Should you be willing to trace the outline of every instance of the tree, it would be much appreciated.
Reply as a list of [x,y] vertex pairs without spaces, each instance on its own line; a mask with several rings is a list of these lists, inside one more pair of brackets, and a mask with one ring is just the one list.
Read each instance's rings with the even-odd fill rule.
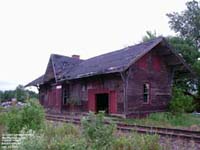
[[3,99],[3,91],[0,91],[0,103]]
[[176,87],[175,88],[174,86],[173,91],[172,101],[170,101],[170,105],[169,106],[170,110],[174,113],[178,113],[191,112],[195,110],[195,106],[196,107],[192,97],[188,95],[186,95],[184,94],[184,90]]
[[3,101],[6,101],[10,100],[15,97],[15,91],[9,90],[5,91],[4,92],[3,97]]
[[26,90],[27,94],[28,94],[28,98],[33,98],[38,99],[39,97],[40,96],[36,93],[32,91],[28,90]]
[[175,12],[167,14],[167,15],[169,18],[170,19],[169,22],[171,29],[175,31],[176,33],[180,33],[178,34],[185,39],[189,39],[194,43],[197,48],[200,48],[200,2],[198,2],[195,0],[191,1],[186,3],[187,9],[181,12],[182,13]]
[[16,97],[18,101],[22,101],[23,102],[27,99],[28,95],[28,94],[22,85],[19,85],[17,86],[15,92],[16,90],[15,94],[16,92]]
[[[170,26],[172,30],[179,34],[180,38],[174,39],[174,42],[172,39],[171,42],[175,45],[172,45],[180,49],[181,46],[181,53],[186,60],[192,67],[199,77],[200,73],[200,62],[198,59],[200,56],[199,52],[200,46],[200,2],[193,0],[194,1],[187,2],[186,5],[187,6],[186,10],[182,11],[181,13],[175,12],[167,14],[170,20],[169,21]],[[200,80],[198,79],[196,86],[198,90],[198,96],[200,96]],[[182,38],[183,43],[178,39]],[[178,45],[173,43],[178,43],[176,42],[181,43]]]
[[146,35],[142,37],[142,42],[145,42],[156,38],[157,36],[158,38],[156,31],[152,32],[153,31],[146,31]]
[[9,101],[13,99],[11,98],[15,98],[19,101],[23,102],[27,99],[32,99],[30,98],[38,99],[38,94],[33,91],[27,90],[25,89],[23,85],[18,85],[15,90],[12,90],[0,91],[0,102]]
[[191,40],[182,38],[180,37],[167,37],[168,42],[171,44],[176,51],[176,52],[181,54],[186,61],[186,62],[192,66],[193,66],[196,61],[198,61],[199,56],[200,58],[200,52],[199,54],[198,50]]
[[[186,62],[186,63],[190,65],[192,69],[196,72],[196,68],[195,65],[197,64],[200,54],[197,50],[197,49],[194,45],[192,41],[188,39],[184,39],[180,37],[167,37],[167,41],[173,46],[174,50],[182,56]],[[193,92],[197,90],[196,81],[188,75],[183,75],[182,73],[178,72],[176,72],[174,79],[174,85],[175,83],[176,87],[181,88],[186,92],[192,93],[190,92],[194,91]]]

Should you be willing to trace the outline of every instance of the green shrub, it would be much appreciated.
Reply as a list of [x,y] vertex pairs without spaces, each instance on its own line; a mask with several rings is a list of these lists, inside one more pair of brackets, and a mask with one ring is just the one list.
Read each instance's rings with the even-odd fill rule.
[[38,130],[42,128],[44,124],[45,117],[43,109],[40,104],[36,101],[34,101],[30,100],[27,104],[27,105],[22,108],[17,108],[13,107],[10,111],[5,114],[5,123],[8,133],[20,133],[18,132],[24,128],[24,127],[28,129]]
[[21,129],[22,131],[23,126],[22,122],[22,118],[20,110],[16,108],[12,108],[5,116],[5,120],[6,128],[8,133],[19,133],[20,131]]
[[115,125],[113,124],[106,125],[104,122],[104,113],[101,112],[96,115],[94,113],[90,113],[88,117],[82,119],[82,127],[83,133],[82,133],[87,142],[91,148],[91,149],[96,150],[105,150],[110,149],[112,143],[114,138],[114,136],[113,134],[115,130]]
[[35,130],[39,130],[40,129],[44,126],[45,116],[43,107],[40,105],[38,101],[31,100],[26,104],[28,105],[24,106],[20,113],[22,118],[22,122],[23,126],[24,126],[29,129]]
[[182,89],[174,87],[173,90],[173,96],[171,101],[170,102],[170,110],[175,113],[191,112],[192,111],[195,109],[195,105],[192,97],[184,94],[184,91]]

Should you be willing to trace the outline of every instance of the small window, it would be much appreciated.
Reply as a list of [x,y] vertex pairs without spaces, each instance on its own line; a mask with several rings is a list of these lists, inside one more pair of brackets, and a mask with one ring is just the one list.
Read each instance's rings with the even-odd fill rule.
[[150,85],[147,83],[145,83],[143,89],[143,99],[144,103],[149,103],[150,95]]
[[87,84],[85,82],[82,86],[82,92],[86,91],[87,89]]
[[69,86],[65,86],[63,89],[63,104],[67,104],[67,103],[69,99]]

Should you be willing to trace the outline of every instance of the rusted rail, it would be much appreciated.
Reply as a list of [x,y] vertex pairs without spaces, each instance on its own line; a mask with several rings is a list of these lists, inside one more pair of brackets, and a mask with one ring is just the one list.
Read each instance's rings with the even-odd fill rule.
[[[145,134],[157,134],[161,136],[169,137],[178,138],[189,140],[193,140],[196,142],[200,143],[200,132],[198,131],[193,131],[180,129],[170,128],[158,127],[154,127],[139,125],[133,125],[120,122],[116,122],[117,128],[119,130],[125,132],[130,132],[132,131]],[[49,120],[63,122],[76,124],[80,125],[81,123],[81,121],[79,117],[73,117],[61,115],[56,115],[46,114],[46,119]],[[109,124],[109,122],[107,121],[104,122],[107,124]]]

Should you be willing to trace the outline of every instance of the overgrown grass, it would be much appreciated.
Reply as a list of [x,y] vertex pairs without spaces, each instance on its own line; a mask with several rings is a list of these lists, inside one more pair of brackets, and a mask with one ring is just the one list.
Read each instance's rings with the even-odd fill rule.
[[15,107],[9,108],[9,110],[5,112],[1,112],[0,115],[0,126],[4,126],[8,133],[19,133],[23,128],[27,129],[38,130],[44,127],[45,116],[44,111],[42,107],[37,100],[29,100],[24,107],[20,108]]
[[173,114],[169,112],[165,112],[161,113],[156,113],[150,114],[147,118],[139,119],[122,119],[124,122],[132,124],[136,124],[145,125],[167,127],[185,128],[191,128],[191,129],[195,127],[194,131],[195,130],[200,130],[200,116],[199,116],[192,114],[185,113]]
[[[110,124],[104,124],[105,119],[104,114],[100,113],[96,115],[92,113],[87,117],[83,117],[81,127],[78,127],[71,124],[48,122],[44,125],[44,113],[43,109],[38,103],[31,103],[20,110],[14,109],[10,111],[5,114],[0,114],[0,132],[7,133],[16,133],[29,134],[22,142],[19,147],[19,150],[72,150],[70,149],[77,150],[127,150],[131,149],[136,150],[158,150],[162,149],[159,143],[159,135],[150,135],[146,134],[144,135],[133,133],[128,135],[124,134],[117,134],[116,126],[114,123]],[[200,121],[200,117],[190,114],[179,114],[174,115],[170,113],[155,113],[144,119],[127,119],[123,121],[130,123],[135,123],[144,125],[161,126],[185,126],[198,125],[199,127]],[[6,130],[5,131],[3,126],[1,129],[1,125],[5,126]]]
[[116,139],[115,140],[112,146],[112,149],[115,150],[158,150],[162,149],[161,145],[159,143],[159,136],[157,135],[140,134],[139,134],[135,132],[128,136],[121,136]]
[[161,149],[159,142],[159,135],[142,135],[135,133],[129,135],[129,136],[122,134],[121,136],[117,136],[115,128],[115,125],[107,125],[103,123],[105,117],[101,114],[97,115],[91,114],[88,118],[84,118],[82,121],[82,126],[80,127],[69,124],[49,122],[46,124],[45,128],[39,131],[40,132],[25,131],[25,133],[32,133],[32,135],[24,139],[19,147],[20,150],[27,150],[25,149],[34,150],[73,150],[127,150],[131,149],[136,150],[157,150]]

